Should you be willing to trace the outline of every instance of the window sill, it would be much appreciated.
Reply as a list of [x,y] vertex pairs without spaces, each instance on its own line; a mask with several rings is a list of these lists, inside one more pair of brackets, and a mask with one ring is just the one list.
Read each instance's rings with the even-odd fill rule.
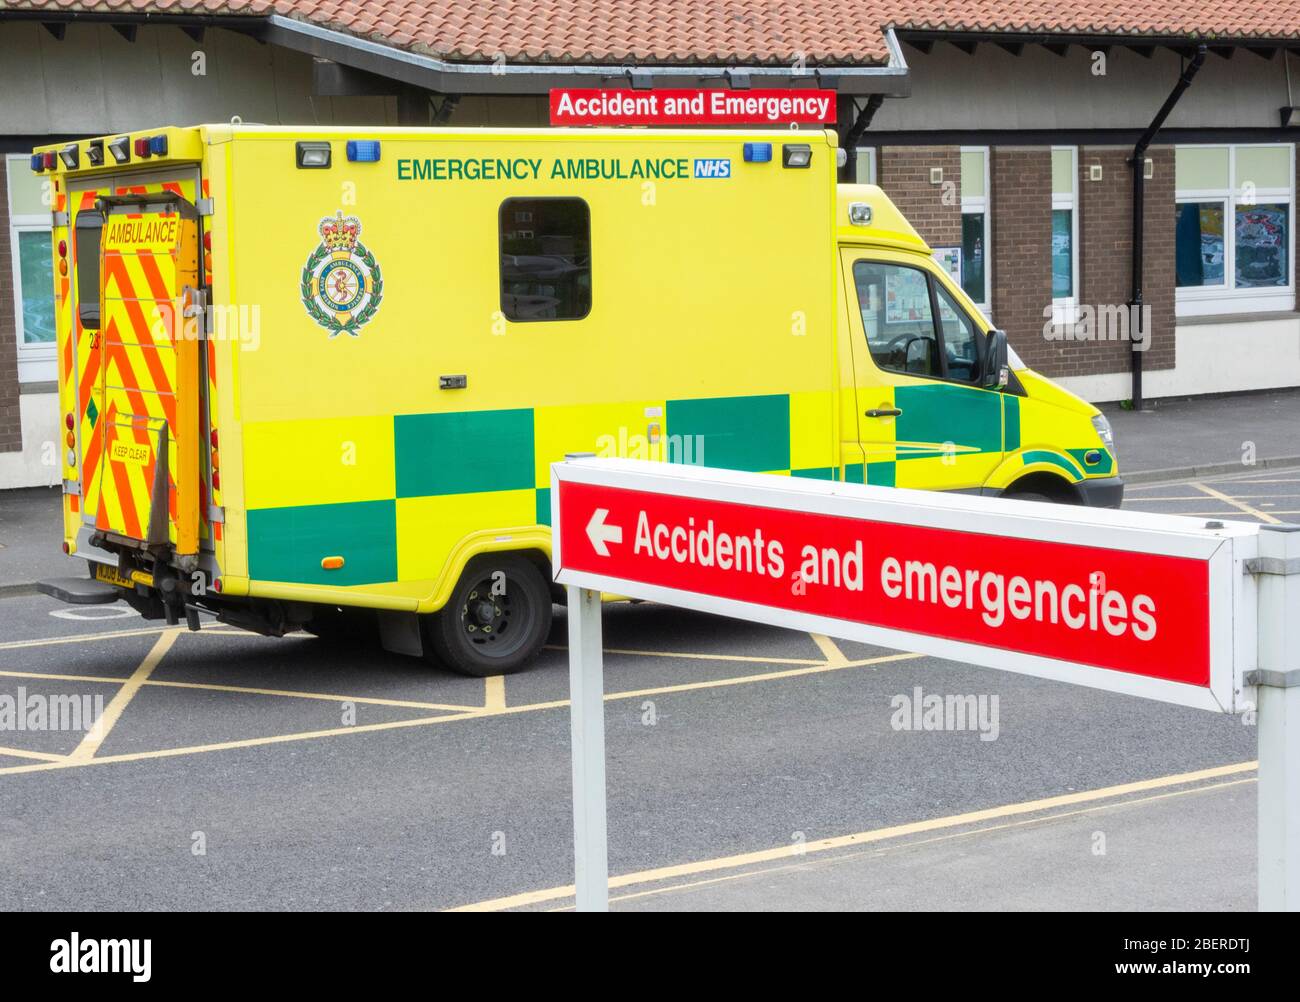
[[1221,324],[1246,323],[1254,323],[1283,320],[1300,320],[1300,310],[1281,310],[1279,311],[1244,312],[1180,316],[1176,316],[1175,327]]

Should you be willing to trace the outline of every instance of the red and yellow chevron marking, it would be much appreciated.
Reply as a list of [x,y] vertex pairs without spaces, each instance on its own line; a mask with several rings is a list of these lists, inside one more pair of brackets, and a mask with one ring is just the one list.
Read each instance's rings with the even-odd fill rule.
[[[178,544],[176,485],[182,474],[180,450],[183,429],[178,419],[178,368],[186,342],[179,289],[183,283],[177,254],[185,227],[177,214],[112,213],[105,228],[103,259],[103,408],[116,414],[106,433],[105,458],[113,477],[102,485],[96,525],[138,539],[146,539],[152,515],[155,476],[161,475],[157,446],[164,425],[168,433],[166,464],[169,542]],[[197,352],[197,344],[188,342],[190,356]]]
[[[70,351],[76,372],[75,385],[70,384],[76,417],[83,502],[82,509],[84,519],[93,522],[99,493],[100,453],[103,437],[103,415],[98,403],[101,355],[98,332],[84,330],[77,315],[75,297],[70,297],[67,305],[71,335]],[[69,198],[74,207],[69,232],[70,255],[75,273],[81,266],[74,238],[76,217],[80,212],[92,210],[99,196],[109,194],[109,187],[75,193]],[[93,414],[88,408],[93,399],[97,404]]]
[[[67,527],[69,537],[82,517],[99,528],[142,540],[149,534],[160,429],[167,428],[167,538],[181,554],[197,552],[198,520],[199,347],[183,326],[182,288],[196,284],[198,263],[197,222],[167,211],[141,213],[118,207],[105,222],[130,225],[104,228],[99,261],[101,326],[98,332],[81,328],[74,297],[78,264],[73,250],[73,273],[56,288],[60,321],[69,334],[59,346],[62,407],[77,414],[80,467],[70,472],[82,481],[81,505],[69,503]],[[193,202],[196,185],[193,179],[117,186],[115,194],[172,191]],[[73,244],[76,214],[91,209],[108,188],[67,195],[72,214],[68,241]]]

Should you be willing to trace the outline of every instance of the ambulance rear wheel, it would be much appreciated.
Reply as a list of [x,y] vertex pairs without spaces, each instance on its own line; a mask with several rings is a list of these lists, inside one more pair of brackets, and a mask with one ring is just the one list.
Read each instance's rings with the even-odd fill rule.
[[474,677],[485,677],[516,672],[526,667],[542,647],[551,627],[552,603],[548,581],[535,563],[517,554],[483,554],[468,564],[445,608],[425,621],[426,635],[435,660],[458,673]]
[[1040,493],[1026,491],[1022,492],[1007,493],[1001,496],[1011,499],[1044,503],[1054,503],[1056,500]]

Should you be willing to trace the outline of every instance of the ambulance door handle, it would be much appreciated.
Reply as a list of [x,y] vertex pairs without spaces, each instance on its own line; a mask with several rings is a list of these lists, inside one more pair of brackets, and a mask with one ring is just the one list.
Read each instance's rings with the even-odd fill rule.
[[887,417],[896,417],[902,415],[902,410],[898,408],[874,408],[866,411],[865,416],[874,418]]

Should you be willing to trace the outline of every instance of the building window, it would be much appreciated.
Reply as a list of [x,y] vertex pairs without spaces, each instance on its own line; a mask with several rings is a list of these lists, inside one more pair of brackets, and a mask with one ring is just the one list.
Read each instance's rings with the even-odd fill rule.
[[1051,151],[1052,184],[1051,239],[1052,309],[1054,324],[1071,324],[1076,321],[1078,309],[1078,278],[1079,274],[1077,184],[1077,147],[1053,147]]
[[56,343],[51,211],[48,179],[31,173],[28,155],[6,155],[6,176],[8,184],[9,236],[13,269],[12,285],[17,338],[19,380],[25,382],[53,381],[56,377]]
[[877,184],[876,155],[876,147],[856,147],[855,152],[855,172],[854,183],[865,184]]
[[1180,146],[1175,149],[1176,212],[1175,217],[1175,261],[1178,316],[1293,309],[1294,305],[1294,147],[1289,144]]
[[590,215],[586,201],[573,198],[512,198],[503,202],[499,213],[500,235],[501,309],[508,320],[519,322],[581,319],[589,313],[592,299],[591,268]]
[[963,147],[960,152],[961,166],[962,257],[961,266],[961,285],[963,290],[986,316],[990,313],[991,291],[989,185],[989,149],[985,147]]

